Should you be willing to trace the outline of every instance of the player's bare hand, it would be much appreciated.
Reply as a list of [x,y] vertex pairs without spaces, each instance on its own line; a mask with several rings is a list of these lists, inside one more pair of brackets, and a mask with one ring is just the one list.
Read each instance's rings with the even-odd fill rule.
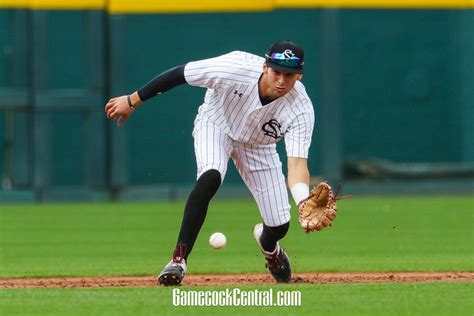
[[105,106],[105,112],[108,118],[113,120],[118,118],[117,123],[119,126],[132,114],[133,110],[128,104],[127,96],[121,96],[114,98],[110,99]]

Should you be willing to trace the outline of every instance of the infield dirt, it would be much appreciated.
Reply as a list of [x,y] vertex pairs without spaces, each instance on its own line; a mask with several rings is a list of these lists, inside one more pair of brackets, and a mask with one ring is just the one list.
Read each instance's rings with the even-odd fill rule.
[[[340,273],[298,273],[294,275],[289,284],[332,284],[337,283],[341,284],[360,283],[415,282],[474,282],[474,272],[359,272]],[[140,277],[120,276],[113,276],[111,277],[67,277],[45,278],[22,278],[0,279],[0,288],[85,288],[108,287],[152,287],[159,286],[156,281],[156,276],[144,276]],[[249,274],[217,274],[187,275],[183,282],[183,286],[233,286],[256,285],[269,285],[276,284],[270,275],[265,273],[251,273]]]

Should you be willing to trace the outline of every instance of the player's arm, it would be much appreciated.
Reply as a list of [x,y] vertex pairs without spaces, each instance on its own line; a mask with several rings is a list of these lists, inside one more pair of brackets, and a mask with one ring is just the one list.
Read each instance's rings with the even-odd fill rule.
[[309,194],[309,189],[310,175],[307,164],[307,158],[288,157],[288,187],[289,187],[296,204],[299,206],[300,202],[307,198]]
[[119,118],[116,124],[120,125],[130,116],[137,107],[147,100],[155,96],[163,93],[182,84],[186,83],[184,72],[185,64],[168,70],[158,75],[138,90],[129,95],[126,95],[110,99],[105,106],[105,110],[108,118],[113,119]]
[[[212,89],[217,89],[230,86],[233,81],[232,77],[237,76],[247,70],[243,70],[241,65],[235,63],[235,57],[243,53],[241,52],[232,52],[228,54],[208,59],[191,62],[168,70],[158,75],[144,86],[128,96],[126,95],[111,99],[105,106],[105,111],[110,119],[118,119],[117,123],[120,125],[132,114],[134,109],[150,98],[165,92],[175,87],[186,83],[192,86],[195,86]],[[233,76],[225,75],[228,71],[232,72]]]

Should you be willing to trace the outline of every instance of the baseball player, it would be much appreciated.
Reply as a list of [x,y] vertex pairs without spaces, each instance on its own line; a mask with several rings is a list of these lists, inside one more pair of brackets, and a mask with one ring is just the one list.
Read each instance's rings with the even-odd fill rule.
[[[199,108],[195,121],[193,133],[197,168],[197,181],[187,201],[177,242],[172,258],[159,275],[158,282],[164,285],[180,285],[186,273],[186,263],[206,216],[209,203],[225,178],[228,160],[232,159],[241,177],[257,202],[263,222],[254,226],[253,235],[265,257],[269,271],[277,282],[289,282],[291,275],[290,261],[287,254],[278,241],[282,239],[288,231],[290,218],[290,206],[281,163],[276,150],[276,143],[284,137],[288,163],[288,186],[296,203],[301,211],[310,194],[307,161],[314,123],[313,105],[300,80],[303,74],[304,50],[293,42],[286,40],[273,43],[263,58],[246,52],[236,51],[213,58],[190,62],[161,73],[144,86],[131,94],[110,99],[104,108],[108,118],[117,120],[119,126],[145,101],[182,84],[206,88],[204,102]],[[305,222],[307,231],[318,230],[329,225],[335,212],[316,224]]]

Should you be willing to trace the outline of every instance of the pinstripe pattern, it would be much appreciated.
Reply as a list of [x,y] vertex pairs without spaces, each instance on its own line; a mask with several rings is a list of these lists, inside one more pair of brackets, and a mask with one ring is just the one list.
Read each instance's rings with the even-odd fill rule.
[[[258,83],[262,70],[264,59],[258,56],[243,52],[236,51],[219,57],[188,63],[185,67],[185,76],[187,84],[207,88],[204,102],[199,108],[193,132],[197,165],[197,177],[209,169],[220,170],[223,181],[227,168],[227,164],[230,157],[234,160],[236,168],[257,202],[262,218],[267,226],[278,226],[284,224],[290,220],[290,207],[281,163],[275,145],[284,135],[287,156],[307,158],[314,124],[314,109],[303,85],[298,80],[292,90],[284,96],[264,106],[260,103]],[[268,125],[270,121],[275,121],[276,125]],[[277,124],[281,127],[275,130]]]
[[212,169],[218,170],[221,174],[222,181],[224,180],[227,169],[228,161],[232,151],[232,140],[216,126],[210,124],[204,127],[206,128],[195,129],[193,133],[197,168],[197,179],[206,171]]
[[284,176],[282,172],[282,165],[277,152],[275,145],[263,146],[256,146],[234,142],[234,151],[232,157],[239,173],[255,199],[258,205],[262,219],[267,226],[273,227],[282,225],[286,223],[290,220],[290,208]]

